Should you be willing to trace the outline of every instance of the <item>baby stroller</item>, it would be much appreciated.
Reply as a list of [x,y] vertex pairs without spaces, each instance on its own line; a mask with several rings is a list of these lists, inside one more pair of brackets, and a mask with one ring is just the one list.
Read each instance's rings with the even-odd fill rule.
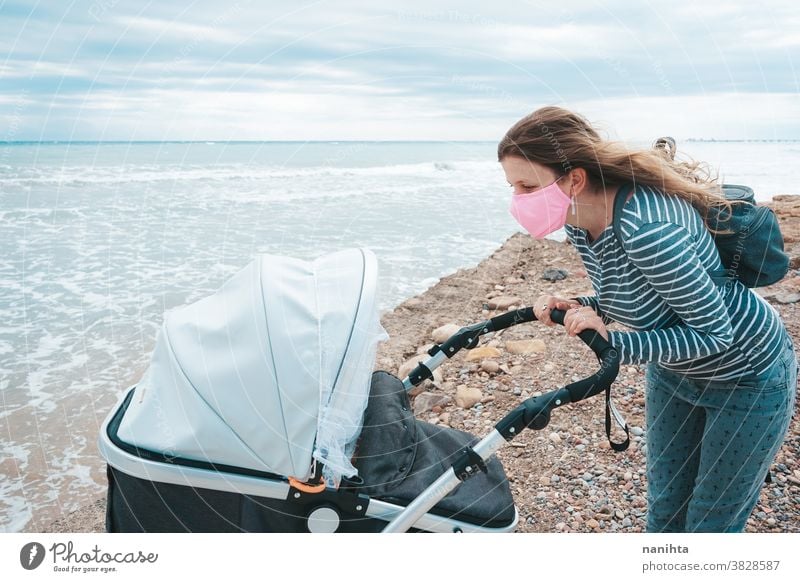
[[463,329],[429,353],[430,358],[419,365],[404,382],[385,372],[372,372],[378,342],[385,337],[378,318],[375,297],[377,262],[371,251],[350,248],[309,262],[264,254],[234,276],[210,297],[166,313],[148,369],[139,383],[128,389],[102,426],[98,447],[107,464],[108,484],[106,526],[108,532],[374,532],[378,531],[505,532],[514,530],[518,516],[502,466],[492,454],[527,426],[541,428],[546,425],[552,408],[601,392],[614,380],[618,366],[616,352],[593,331],[581,334],[604,362],[599,372],[587,379],[522,403],[479,442],[469,434],[414,419],[406,390],[430,377],[436,367],[461,349],[474,347],[480,335],[534,319],[531,308],[511,312]]

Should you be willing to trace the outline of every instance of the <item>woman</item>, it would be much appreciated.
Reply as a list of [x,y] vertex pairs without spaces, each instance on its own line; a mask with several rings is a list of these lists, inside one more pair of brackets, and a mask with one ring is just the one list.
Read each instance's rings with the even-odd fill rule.
[[[552,326],[549,314],[553,308],[568,309],[563,325],[570,336],[594,328],[620,351],[622,364],[647,363],[646,394],[648,511],[647,532],[741,532],[758,499],[760,488],[786,433],[794,406],[798,366],[792,342],[776,311],[765,300],[740,283],[717,287],[707,272],[722,268],[716,247],[703,220],[709,207],[727,204],[718,187],[699,164],[680,164],[658,150],[635,151],[605,139],[582,117],[558,107],[544,107],[516,123],[498,145],[498,158],[513,189],[511,213],[534,237],[542,237],[562,227],[581,256],[596,295],[571,299],[542,295],[533,307],[539,320]],[[621,184],[636,182],[623,208],[619,240],[612,226],[614,199]],[[631,332],[608,332],[605,324],[615,321],[627,325]]]

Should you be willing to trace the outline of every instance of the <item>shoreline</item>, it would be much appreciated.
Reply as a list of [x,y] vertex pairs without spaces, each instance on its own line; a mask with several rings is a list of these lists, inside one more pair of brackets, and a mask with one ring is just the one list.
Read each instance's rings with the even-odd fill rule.
[[[644,424],[643,367],[624,365],[612,389],[612,398],[631,428],[631,447],[621,454],[610,450],[603,428],[603,398],[595,398],[555,410],[550,425],[541,431],[526,431],[498,453],[507,474],[520,515],[519,532],[643,532],[646,506],[645,465],[646,428]],[[432,344],[432,332],[443,325],[464,326],[503,312],[510,306],[527,304],[542,292],[571,296],[593,293],[578,255],[567,242],[541,241],[516,233],[476,266],[460,270],[439,280],[435,285],[384,313],[381,320],[390,337],[379,349],[375,367],[399,375],[401,366]],[[523,399],[593,373],[594,358],[580,340],[567,337],[559,327],[549,328],[533,321],[494,334],[480,342],[487,358],[471,359],[465,350],[443,365],[435,383],[427,382],[417,389],[431,395],[413,402],[419,419],[482,435]],[[795,414],[785,441],[772,467],[773,483],[763,486],[758,504],[748,522],[746,532],[800,532],[800,415]],[[775,196],[770,204],[779,216],[787,252],[792,260],[789,275],[775,285],[756,290],[778,310],[796,344],[800,345],[800,202],[800,195]],[[105,496],[37,530],[22,529],[23,533],[98,533],[104,531]],[[567,276],[554,282],[541,277],[547,269],[562,270]],[[496,311],[486,308],[498,304]]]

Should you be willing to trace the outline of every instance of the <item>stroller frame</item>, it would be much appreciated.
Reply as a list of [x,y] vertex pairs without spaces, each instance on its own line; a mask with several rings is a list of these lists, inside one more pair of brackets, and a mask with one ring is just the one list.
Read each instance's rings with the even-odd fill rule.
[[[526,400],[496,424],[493,431],[473,447],[465,449],[460,457],[450,468],[425,490],[384,528],[383,533],[397,533],[407,531],[429,510],[464,481],[485,470],[485,462],[504,445],[526,428],[541,430],[549,424],[551,411],[555,408],[585,399],[605,391],[608,395],[610,388],[618,373],[620,361],[619,353],[601,336],[594,330],[585,330],[578,335],[596,354],[600,363],[600,370],[589,377],[570,384],[566,386]],[[532,308],[528,307],[507,313],[477,324],[463,328],[440,346],[435,344],[428,352],[430,358],[418,365],[404,382],[407,390],[432,376],[432,371],[445,360],[464,348],[474,347],[479,336],[536,319]],[[550,318],[563,326],[565,311],[553,310]]]

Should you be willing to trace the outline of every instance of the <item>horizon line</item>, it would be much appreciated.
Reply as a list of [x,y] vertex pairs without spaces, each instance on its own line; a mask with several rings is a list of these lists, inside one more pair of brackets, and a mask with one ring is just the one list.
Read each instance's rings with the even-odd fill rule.
[[[50,139],[46,140],[0,140],[0,145],[29,145],[33,144],[42,145],[93,144],[101,145],[106,144],[128,144],[132,145],[145,144],[204,144],[208,145],[225,144],[260,144],[283,143],[291,144],[306,143],[323,143],[327,144],[350,143],[497,143],[497,140],[429,140],[425,139],[413,140],[390,140],[348,139],[310,140],[229,140],[211,139],[179,140],[175,139],[167,140],[67,140]],[[712,138],[692,137],[680,139],[679,141],[690,142],[774,142],[778,143],[787,142],[799,142],[800,138]]]

